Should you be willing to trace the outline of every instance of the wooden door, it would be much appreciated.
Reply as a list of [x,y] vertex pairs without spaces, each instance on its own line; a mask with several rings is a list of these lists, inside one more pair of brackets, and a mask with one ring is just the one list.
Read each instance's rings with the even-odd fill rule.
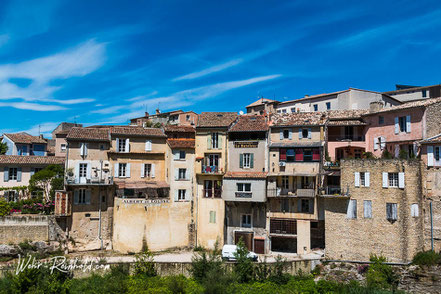
[[252,243],[253,237],[253,232],[235,232],[235,244],[238,244],[241,238],[244,243],[246,248],[250,251],[254,250],[253,249],[253,241]]
[[263,239],[254,239],[254,252],[258,254],[264,254],[265,252],[265,240]]

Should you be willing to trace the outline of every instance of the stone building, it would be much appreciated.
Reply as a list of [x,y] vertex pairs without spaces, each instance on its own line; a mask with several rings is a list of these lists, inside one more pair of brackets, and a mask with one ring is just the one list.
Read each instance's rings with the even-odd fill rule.
[[236,120],[237,114],[233,112],[204,112],[199,115],[198,124],[196,128],[195,146],[196,158],[195,168],[196,176],[196,215],[197,245],[207,248],[212,248],[217,241],[221,247],[224,241],[225,219],[225,205],[222,196],[222,180],[227,168],[227,134],[229,126]]
[[54,148],[55,157],[56,156],[61,156],[66,157],[67,147],[67,143],[66,139],[67,135],[69,132],[73,127],[82,127],[82,124],[72,123],[62,122],[53,130],[51,134],[52,136],[52,140],[55,141]]
[[343,196],[342,195],[325,197],[326,257],[330,259],[362,261],[368,261],[371,254],[383,255],[391,262],[410,262],[415,254],[423,249],[423,220],[422,167],[419,160],[377,159],[373,160],[359,159],[342,160],[341,167],[341,186],[349,186],[349,195]]
[[7,133],[3,134],[2,141],[3,143],[7,144],[8,148],[6,155],[32,156],[47,156],[47,141],[43,137],[43,135],[37,136],[33,136],[29,134],[24,132],[18,133]]
[[241,238],[249,250],[262,254],[267,252],[268,242],[266,227],[266,190],[267,160],[267,139],[268,123],[265,117],[260,115],[241,115],[230,127],[228,133],[228,150],[227,173],[224,175],[222,197],[225,201],[226,215],[226,229],[225,244],[237,244]]
[[278,114],[271,116],[269,139],[269,162],[267,184],[268,207],[267,212],[267,228],[269,232],[271,251],[289,252],[303,254],[310,252],[311,248],[318,247],[323,247],[323,235],[324,231],[321,199],[317,198],[318,192],[322,182],[323,148],[324,146],[326,115],[322,113],[309,113]]

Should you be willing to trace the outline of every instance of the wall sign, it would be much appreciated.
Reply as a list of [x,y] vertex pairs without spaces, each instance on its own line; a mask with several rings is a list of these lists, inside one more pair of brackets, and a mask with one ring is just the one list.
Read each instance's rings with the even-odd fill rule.
[[256,141],[251,141],[249,142],[234,142],[234,147],[237,148],[258,148],[258,142]]

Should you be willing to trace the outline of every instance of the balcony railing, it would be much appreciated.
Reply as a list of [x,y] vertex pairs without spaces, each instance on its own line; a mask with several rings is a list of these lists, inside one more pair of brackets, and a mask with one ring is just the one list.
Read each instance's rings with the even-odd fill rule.
[[237,198],[252,198],[252,192],[235,192],[236,199]]
[[350,135],[346,136],[336,135],[329,135],[328,137],[328,141],[333,141],[333,142],[337,141],[338,142],[355,141],[365,141],[365,140],[364,136],[360,136]]
[[74,177],[66,177],[66,184],[69,185],[112,185],[113,183],[113,178],[112,176],[102,177],[104,178],[96,177],[85,178],[83,177],[78,177],[72,176]]
[[323,188],[325,192],[324,191],[325,195],[343,196],[349,196],[349,187],[346,187],[346,189],[342,188],[339,186],[334,186],[330,185]]
[[267,197],[314,197],[315,195],[315,189],[313,188],[297,189],[293,189],[277,188],[275,189],[267,189]]
[[297,231],[296,220],[279,219],[275,219],[271,218],[270,221],[270,234],[285,234],[296,235]]
[[219,173],[219,167],[215,165],[202,165],[202,171],[200,171],[204,174],[215,174]]
[[208,198],[221,198],[222,194],[222,189],[204,189],[203,192],[203,197]]

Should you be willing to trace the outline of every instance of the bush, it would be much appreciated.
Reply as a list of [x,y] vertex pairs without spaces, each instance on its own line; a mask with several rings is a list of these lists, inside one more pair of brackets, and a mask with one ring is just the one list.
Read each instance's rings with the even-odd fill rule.
[[190,271],[194,279],[199,282],[203,282],[207,277],[210,272],[214,272],[219,273],[223,272],[222,261],[218,251],[218,243],[216,242],[214,250],[209,250],[196,253],[192,258],[192,262]]
[[8,215],[9,215],[11,209],[8,203],[4,199],[0,199],[0,217],[2,217]]
[[135,256],[134,273],[137,275],[142,275],[148,277],[152,277],[157,276],[155,265],[153,261],[153,254],[146,248],[143,253],[137,254]]
[[370,260],[372,263],[369,267],[366,278],[367,280],[367,286],[370,288],[379,289],[396,290],[399,280],[397,275],[393,271],[392,266],[385,264],[386,258],[382,256],[371,255]]
[[382,154],[381,158],[384,159],[393,159],[393,155],[386,149],[385,149]]
[[429,266],[439,264],[441,264],[441,253],[437,253],[433,251],[425,251],[421,252],[418,252],[413,259],[412,263],[416,265],[425,265]]
[[242,240],[240,240],[237,245],[237,250],[234,255],[237,261],[235,265],[234,266],[234,271],[235,277],[239,283],[246,283],[252,280],[253,280],[254,276],[253,264],[252,262],[248,257],[249,252]]
[[285,272],[287,268],[288,264],[284,258],[279,255],[276,257],[276,261],[274,265],[274,268],[269,278],[269,280],[277,284],[286,284],[289,280],[291,276]]
[[409,157],[409,155],[407,151],[405,150],[400,150],[399,153],[399,159],[407,160]]
[[377,158],[375,156],[372,152],[364,152],[363,154],[363,158],[368,159],[373,159]]

